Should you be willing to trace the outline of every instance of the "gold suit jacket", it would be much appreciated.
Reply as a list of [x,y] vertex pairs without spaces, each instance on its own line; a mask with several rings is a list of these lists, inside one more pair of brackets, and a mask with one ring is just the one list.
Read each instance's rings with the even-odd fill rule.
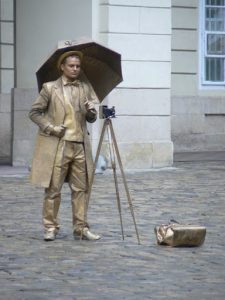
[[[46,188],[49,187],[51,178],[57,149],[59,141],[58,137],[46,133],[45,129],[51,124],[55,126],[64,123],[65,115],[64,98],[63,93],[62,80],[61,76],[58,80],[45,83],[38,97],[32,106],[29,116],[31,120],[39,126],[39,130],[38,132],[35,146],[30,179],[32,183]],[[86,111],[84,107],[84,103],[87,98],[90,101],[96,101],[97,98],[92,88],[88,82],[81,82],[79,89],[80,89],[80,99],[82,110],[82,128],[84,135],[84,145],[88,178],[90,178],[93,168],[93,163],[90,142],[86,125],[86,121],[93,123],[97,117],[97,113],[96,111],[90,115]]]

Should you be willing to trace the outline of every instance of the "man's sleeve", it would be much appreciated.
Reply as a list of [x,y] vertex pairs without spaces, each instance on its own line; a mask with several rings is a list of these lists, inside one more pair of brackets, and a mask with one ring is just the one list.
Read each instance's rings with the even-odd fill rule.
[[[86,89],[87,99],[95,104],[99,103],[99,101],[96,94],[95,94],[94,90],[89,81],[87,81],[86,84]],[[92,123],[96,121],[97,117],[97,113],[96,109],[92,109],[88,111],[86,115],[86,120],[90,123]]]
[[48,108],[49,101],[50,97],[47,86],[48,85],[44,84],[42,89],[39,95],[33,104],[31,109],[29,113],[29,118],[40,127],[40,128],[43,132],[52,124],[45,118],[44,114]]

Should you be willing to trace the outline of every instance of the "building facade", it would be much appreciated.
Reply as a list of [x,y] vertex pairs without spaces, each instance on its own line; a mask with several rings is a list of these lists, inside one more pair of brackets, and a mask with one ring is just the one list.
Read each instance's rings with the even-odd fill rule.
[[[0,0],[1,9],[0,18],[0,51],[1,55],[0,66],[0,163],[10,163],[14,165],[30,165],[32,157],[36,127],[30,121],[27,115],[32,103],[37,95],[37,87],[35,72],[59,41],[76,39],[83,36],[89,37],[120,53],[122,57],[123,82],[107,96],[103,103],[116,108],[117,118],[112,120],[123,163],[127,169],[148,169],[154,167],[170,166],[173,162],[173,152],[218,150],[224,149],[224,95],[224,0],[112,0],[47,0],[43,1],[29,0]],[[94,153],[95,152],[103,123],[99,120],[90,128]]]
[[191,0],[187,1],[177,0],[172,0],[172,58],[171,91],[171,116],[172,137],[175,152],[204,151],[221,151],[225,150],[225,60],[225,0]]
[[11,163],[12,159],[12,140],[13,136],[12,127],[12,97],[11,90],[15,85],[15,61],[14,57],[15,51],[15,34],[14,30],[15,24],[14,3],[11,1],[1,0],[0,3],[0,163]]

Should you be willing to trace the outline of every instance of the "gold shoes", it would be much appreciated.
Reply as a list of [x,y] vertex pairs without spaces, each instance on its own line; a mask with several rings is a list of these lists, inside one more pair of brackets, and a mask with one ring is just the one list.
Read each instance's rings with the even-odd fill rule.
[[58,230],[53,228],[51,229],[46,229],[44,235],[44,240],[47,241],[54,241],[56,236],[58,232]]
[[[74,239],[77,240],[81,239],[86,240],[92,241],[99,240],[101,238],[100,235],[95,234],[91,232],[88,228],[84,228],[83,231],[82,235],[81,236],[81,232],[75,232],[74,235]],[[49,228],[51,229],[46,229],[44,235],[44,240],[47,241],[54,241],[58,232],[58,230],[54,228]]]
[[74,239],[77,240],[81,239],[82,238],[83,240],[87,240],[92,241],[98,240],[102,237],[100,235],[92,233],[88,228],[84,228],[83,231],[82,236],[81,233],[74,233]]

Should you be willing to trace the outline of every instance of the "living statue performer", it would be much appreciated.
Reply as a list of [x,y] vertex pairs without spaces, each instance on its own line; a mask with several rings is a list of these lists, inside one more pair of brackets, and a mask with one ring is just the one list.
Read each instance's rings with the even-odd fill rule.
[[43,204],[43,214],[44,236],[44,241],[52,241],[55,239],[60,227],[57,217],[61,199],[61,190],[64,182],[68,181],[71,193],[73,229],[74,239],[81,238],[89,240],[99,240],[100,236],[91,232],[87,220],[87,208],[86,202],[88,187],[88,178],[90,178],[93,168],[91,149],[86,125],[86,121],[91,123],[95,121],[97,117],[97,113],[94,107],[94,103],[97,99],[93,89],[89,82],[81,76],[82,57],[83,58],[82,52],[76,51],[67,51],[60,56],[58,60],[58,67],[61,72],[61,76],[55,81],[48,82],[44,83],[39,95],[33,104],[29,115],[30,119],[39,126],[39,130],[36,143],[33,160],[31,174],[31,182],[39,185],[45,188],[45,192]]

